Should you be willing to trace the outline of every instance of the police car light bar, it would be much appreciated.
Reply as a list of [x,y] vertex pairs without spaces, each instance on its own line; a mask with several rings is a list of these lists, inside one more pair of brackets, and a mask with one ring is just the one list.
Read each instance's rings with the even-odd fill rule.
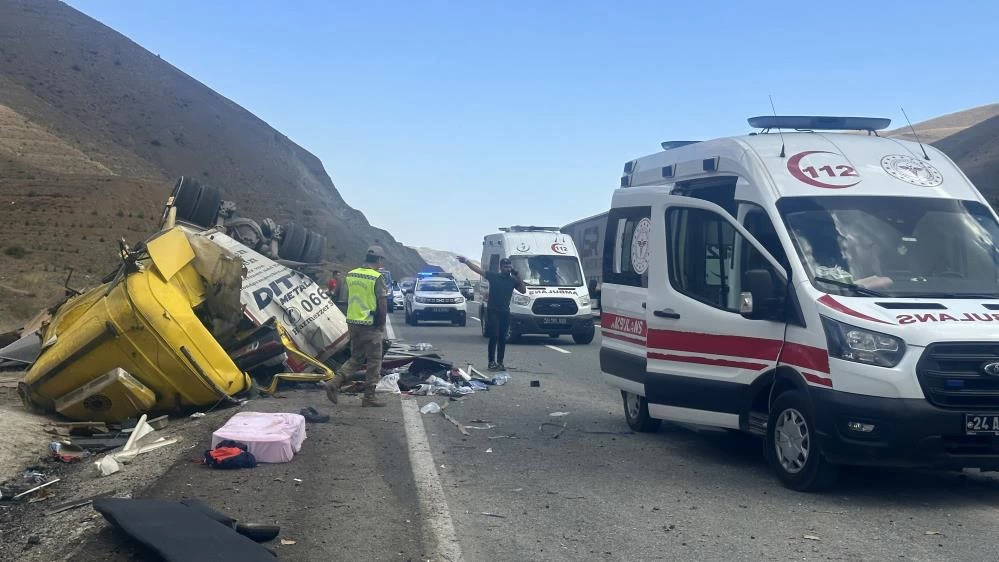
[[759,116],[750,118],[748,122],[751,127],[767,130],[772,129],[830,130],[876,131],[886,129],[892,121],[887,118],[850,117],[820,116]]

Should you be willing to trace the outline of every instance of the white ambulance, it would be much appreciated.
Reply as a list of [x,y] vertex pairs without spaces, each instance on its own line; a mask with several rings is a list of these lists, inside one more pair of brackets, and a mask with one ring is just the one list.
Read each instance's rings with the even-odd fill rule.
[[603,275],[601,368],[608,383],[622,391],[626,420],[636,430],[653,431],[662,419],[734,429],[763,436],[765,456],[784,485],[797,490],[816,490],[832,484],[839,464],[999,470],[999,224],[989,204],[951,160],[933,147],[876,136],[888,119],[775,116],[749,119],[759,134],[687,144],[627,162],[608,217]]
[[[500,259],[509,258],[527,286],[527,295],[514,292],[510,304],[511,319],[508,340],[515,341],[523,334],[546,334],[553,338],[569,334],[577,344],[589,344],[594,339],[595,329],[590,304],[590,299],[579,257],[571,237],[553,227],[513,226],[484,237],[481,264],[485,272],[500,272]],[[479,308],[483,336],[488,335],[487,319],[489,284],[484,276],[477,285]]]

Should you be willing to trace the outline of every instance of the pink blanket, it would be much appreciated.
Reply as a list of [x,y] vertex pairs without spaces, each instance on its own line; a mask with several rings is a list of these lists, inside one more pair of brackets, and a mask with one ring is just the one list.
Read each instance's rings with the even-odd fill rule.
[[212,449],[221,441],[229,439],[246,444],[258,462],[277,463],[291,461],[306,438],[305,419],[301,414],[280,413],[241,412],[231,417],[223,426],[213,433]]

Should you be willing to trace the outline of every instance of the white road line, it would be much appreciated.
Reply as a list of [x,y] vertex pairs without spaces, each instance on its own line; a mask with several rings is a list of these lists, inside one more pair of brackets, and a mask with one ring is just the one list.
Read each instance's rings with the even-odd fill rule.
[[390,316],[386,315],[386,319],[385,334],[386,338],[390,340],[395,340],[395,335]]
[[469,316],[469,318],[476,321],[480,321],[480,318],[475,317],[473,316]]
[[556,346],[550,345],[545,345],[545,347],[564,354],[570,354],[571,352],[569,351]]
[[402,400],[402,409],[405,431],[409,447],[409,457],[421,510],[425,524],[425,532],[431,535],[436,543],[437,556],[443,560],[456,561],[463,560],[461,550],[433,458],[417,401],[412,399]]

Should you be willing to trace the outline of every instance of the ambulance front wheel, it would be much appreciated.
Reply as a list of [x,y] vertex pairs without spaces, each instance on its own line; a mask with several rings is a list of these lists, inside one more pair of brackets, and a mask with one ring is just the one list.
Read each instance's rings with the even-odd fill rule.
[[593,340],[595,336],[595,327],[590,323],[587,328],[580,332],[573,333],[572,336],[575,343],[581,345],[585,345],[590,344]]
[[631,429],[638,432],[649,433],[658,431],[661,424],[661,420],[652,418],[649,413],[648,408],[648,404],[646,398],[626,391],[622,391],[623,400],[626,420]]
[[838,467],[828,462],[821,453],[815,431],[815,425],[810,403],[800,391],[792,390],[779,395],[770,408],[765,445],[765,455],[769,464],[785,487],[801,492],[815,492],[827,489],[835,483],[838,473]]

